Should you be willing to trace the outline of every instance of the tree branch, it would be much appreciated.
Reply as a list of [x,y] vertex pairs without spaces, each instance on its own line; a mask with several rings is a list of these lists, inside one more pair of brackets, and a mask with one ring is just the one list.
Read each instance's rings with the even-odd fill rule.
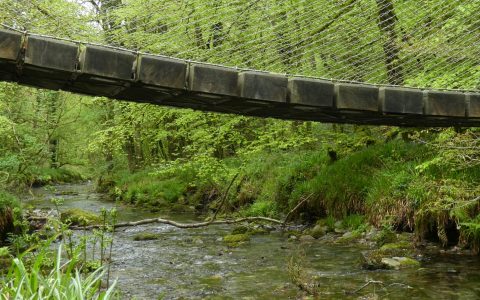
[[[115,224],[114,229],[118,228],[136,226],[155,223],[165,224],[173,226],[179,228],[198,228],[205,227],[210,225],[229,224],[233,224],[245,222],[251,222],[260,221],[274,223],[279,224],[283,224],[283,222],[272,218],[262,217],[245,217],[245,218],[225,220],[219,220],[209,221],[197,223],[181,223],[166,219],[158,218],[146,219],[134,222],[128,222]],[[103,227],[103,225],[92,225],[88,226],[71,226],[70,229],[81,230],[88,230],[95,229]]]

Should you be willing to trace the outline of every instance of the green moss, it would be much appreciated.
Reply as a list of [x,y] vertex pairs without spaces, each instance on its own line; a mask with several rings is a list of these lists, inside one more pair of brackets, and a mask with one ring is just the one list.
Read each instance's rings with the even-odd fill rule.
[[317,239],[323,236],[327,233],[328,229],[328,227],[324,225],[317,224],[312,228],[306,232],[308,234]]
[[374,238],[378,246],[381,246],[388,243],[393,243],[397,241],[397,236],[395,232],[389,227],[384,227]]
[[61,213],[61,218],[62,222],[67,222],[72,224],[73,225],[83,226],[84,225],[99,224],[101,221],[101,217],[91,212],[76,208],[72,208],[65,211]]
[[161,238],[160,234],[153,233],[147,232],[142,232],[144,233],[139,233],[134,236],[134,241],[142,241],[153,240],[157,240]]
[[358,230],[353,230],[355,231],[348,232],[336,240],[336,243],[345,244],[352,242],[361,238],[362,236],[362,231]]
[[400,268],[418,268],[421,266],[420,262],[414,259],[407,257],[400,257],[396,258],[400,263]]
[[230,234],[232,235],[227,235],[223,237],[223,242],[225,242],[228,246],[233,247],[239,246],[239,245],[249,241],[250,239],[250,235],[246,234]]
[[246,226],[237,226],[232,230],[231,234],[234,235],[241,234],[245,234],[249,232],[250,230],[250,228]]
[[200,281],[203,284],[205,284],[209,286],[217,286],[221,285],[223,278],[219,275],[212,275],[214,276],[204,277],[206,278],[201,278]]
[[380,249],[381,251],[386,253],[393,250],[408,250],[413,248],[413,244],[409,242],[405,241],[400,241],[402,242],[384,244]]

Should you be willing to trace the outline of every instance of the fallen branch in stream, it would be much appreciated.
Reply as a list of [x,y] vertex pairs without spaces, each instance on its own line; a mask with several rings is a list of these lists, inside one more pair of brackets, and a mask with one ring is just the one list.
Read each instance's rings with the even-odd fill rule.
[[[245,222],[255,222],[260,221],[278,224],[283,224],[283,221],[271,218],[263,217],[247,217],[243,218],[235,219],[220,220],[210,221],[195,223],[181,223],[166,219],[158,218],[146,219],[138,221],[132,222],[128,222],[115,224],[114,229],[118,228],[136,226],[155,223],[166,224],[179,228],[198,228],[205,227],[210,225],[229,224],[233,224]],[[91,225],[87,226],[72,226],[69,228],[77,230],[88,230],[95,229],[103,227],[103,225]]]

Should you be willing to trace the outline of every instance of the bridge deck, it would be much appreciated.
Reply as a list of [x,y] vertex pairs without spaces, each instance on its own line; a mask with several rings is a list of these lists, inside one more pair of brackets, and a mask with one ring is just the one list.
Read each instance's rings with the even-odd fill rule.
[[381,125],[414,126],[480,126],[480,93],[414,89],[345,83],[241,70],[121,50],[108,47],[77,43],[0,29],[0,80],[15,82],[26,85],[55,90],[63,90],[78,93],[136,102],[148,102],[154,104],[263,117],[272,117],[284,119],[308,120],[335,123],[347,123]]

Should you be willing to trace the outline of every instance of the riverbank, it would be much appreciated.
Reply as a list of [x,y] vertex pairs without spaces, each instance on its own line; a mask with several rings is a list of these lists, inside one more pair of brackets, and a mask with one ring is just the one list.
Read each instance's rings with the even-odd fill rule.
[[221,160],[208,159],[179,162],[158,168],[141,170],[134,173],[118,172],[100,181],[100,188],[114,199],[153,210],[198,211],[213,213],[219,206],[222,197],[234,176],[238,175],[227,195],[228,200],[221,213],[236,216],[262,216],[282,218],[300,202],[307,199],[306,204],[291,217],[298,222],[313,225],[328,220],[334,223],[359,214],[363,228],[369,225],[400,232],[413,232],[419,241],[434,241],[446,248],[458,247],[478,252],[480,237],[478,217],[478,200],[474,197],[478,190],[479,166],[451,168],[447,160],[441,161],[439,151],[420,143],[401,139],[394,139],[366,145],[357,149],[341,152],[321,150],[277,152],[272,153],[262,152],[246,157],[237,157]]

